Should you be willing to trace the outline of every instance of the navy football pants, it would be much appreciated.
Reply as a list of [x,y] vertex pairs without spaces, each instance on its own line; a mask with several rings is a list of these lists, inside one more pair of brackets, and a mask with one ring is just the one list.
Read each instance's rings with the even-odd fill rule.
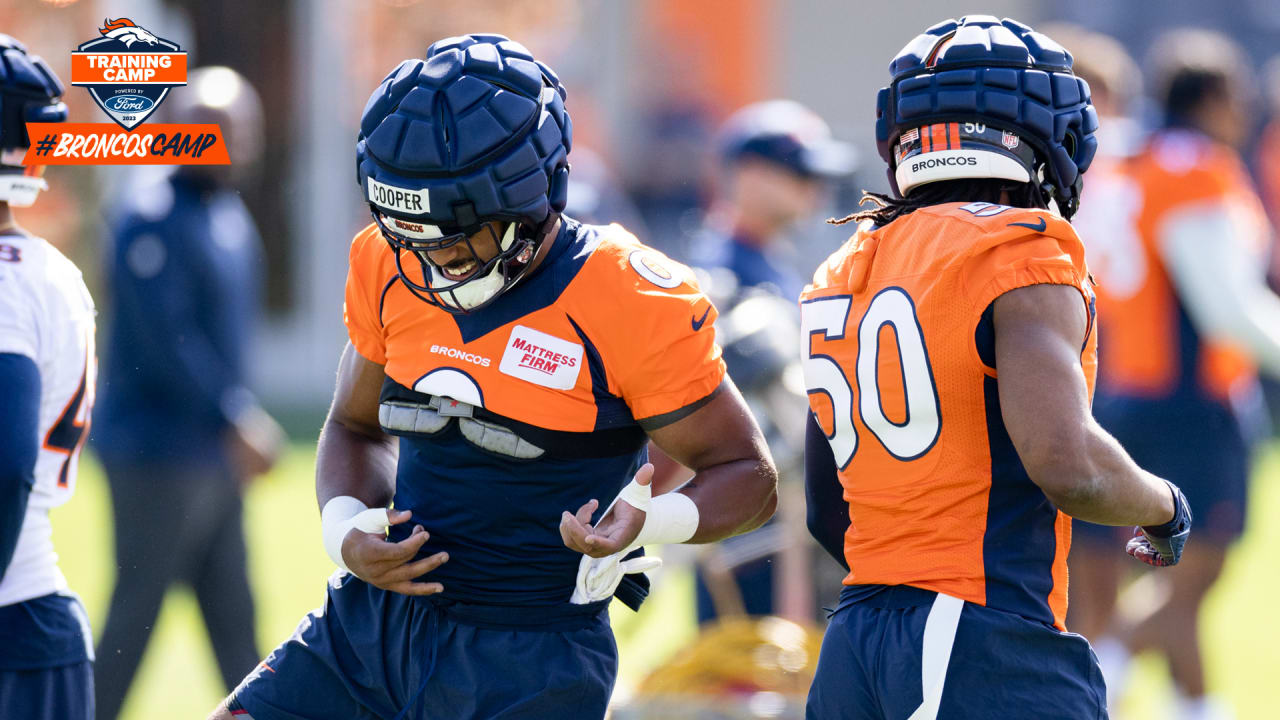
[[894,586],[858,602],[843,602],[833,615],[823,641],[817,673],[809,695],[807,711],[808,720],[1021,720],[1106,720],[1105,685],[1094,654],[1084,638],[1011,614],[908,586]]
[[[593,720],[604,717],[616,674],[617,651],[604,602],[589,606],[564,606],[578,615],[557,627],[483,627],[462,619],[466,608],[445,605],[436,597],[412,597],[378,589],[349,574],[338,571],[331,579],[325,606],[304,618],[292,637],[271,653],[235,690],[230,708],[247,710],[255,720],[428,720],[549,719]],[[490,621],[515,620],[521,615],[544,616],[519,607],[501,608],[484,607]]]
[[89,660],[68,665],[34,670],[0,670],[0,717],[27,720],[94,720],[94,688],[93,665]]

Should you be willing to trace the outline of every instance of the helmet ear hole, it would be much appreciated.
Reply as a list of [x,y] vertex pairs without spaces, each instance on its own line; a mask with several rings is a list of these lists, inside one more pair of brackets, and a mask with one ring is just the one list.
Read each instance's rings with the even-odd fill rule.
[[552,209],[557,213],[562,212],[567,205],[568,187],[568,179],[570,168],[568,163],[557,168],[553,173],[550,184],[549,193],[549,203]]

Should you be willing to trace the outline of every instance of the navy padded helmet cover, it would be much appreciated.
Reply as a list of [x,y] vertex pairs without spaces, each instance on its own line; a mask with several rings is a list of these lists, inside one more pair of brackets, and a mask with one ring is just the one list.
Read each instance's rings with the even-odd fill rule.
[[364,189],[367,177],[394,186],[429,192],[429,211],[417,218],[441,225],[469,225],[491,219],[519,220],[534,225],[563,209],[567,191],[568,156],[573,130],[563,102],[567,94],[550,68],[535,60],[525,47],[500,35],[476,35],[444,39],[430,46],[424,59],[405,60],[373,92],[362,115],[357,146],[358,181]]
[[67,108],[60,100],[65,87],[41,57],[30,54],[24,45],[10,36],[0,33],[0,149],[22,149],[30,146],[25,122],[59,122],[67,120]]
[[890,63],[891,84],[881,90],[877,99],[877,144],[880,156],[893,167],[892,145],[904,131],[937,122],[976,121],[1014,131],[1031,143],[1047,166],[1047,179],[1057,190],[1059,199],[1076,200],[1079,176],[1087,169],[1096,151],[1097,114],[1090,102],[1088,83],[1072,74],[1072,55],[1048,37],[1017,21],[985,15],[973,15],[936,24],[907,44]]

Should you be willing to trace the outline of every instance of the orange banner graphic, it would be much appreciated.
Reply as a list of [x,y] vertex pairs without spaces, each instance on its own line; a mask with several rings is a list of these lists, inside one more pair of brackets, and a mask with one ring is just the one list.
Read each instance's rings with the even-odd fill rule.
[[229,155],[219,126],[215,124],[147,124],[145,128],[131,132],[111,123],[27,123],[31,144],[24,158],[24,165],[229,165]]

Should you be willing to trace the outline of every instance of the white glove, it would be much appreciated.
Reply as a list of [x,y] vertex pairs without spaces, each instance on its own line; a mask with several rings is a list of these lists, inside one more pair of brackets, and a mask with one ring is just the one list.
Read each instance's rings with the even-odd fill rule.
[[625,575],[646,572],[662,566],[662,559],[651,556],[642,556],[626,560],[621,559],[630,551],[626,550],[601,558],[594,558],[583,554],[574,591],[571,597],[571,604],[587,604],[611,598]]

